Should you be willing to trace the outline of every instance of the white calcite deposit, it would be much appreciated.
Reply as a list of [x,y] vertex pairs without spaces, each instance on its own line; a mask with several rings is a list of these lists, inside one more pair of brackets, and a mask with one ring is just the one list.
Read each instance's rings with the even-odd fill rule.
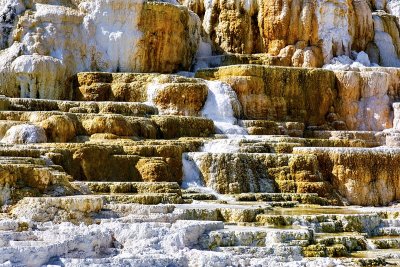
[[[145,206],[133,204],[108,204],[103,206],[96,197],[88,200],[85,210],[78,208],[82,212],[92,212],[86,214],[86,218],[90,217],[96,220],[96,224],[73,224],[68,221],[68,217],[63,217],[63,222],[56,224],[45,221],[41,222],[23,217],[29,213],[28,209],[17,211],[14,219],[3,219],[0,224],[0,265],[5,266],[163,266],[303,266],[341,266],[352,263],[345,259],[319,258],[306,259],[301,255],[302,245],[314,240],[313,228],[318,229],[319,226],[309,223],[310,217],[304,217],[304,224],[311,224],[310,228],[300,227],[290,229],[262,228],[227,225],[219,221],[198,220],[200,215],[190,211],[194,209],[202,210],[203,215],[219,210],[229,214],[245,212],[248,206],[198,203],[191,205],[169,205]],[[361,211],[367,214],[339,216],[341,222],[349,227],[362,227],[374,220],[374,225],[370,225],[371,229],[379,225],[380,220],[374,209]],[[57,199],[42,202],[41,206],[46,207],[51,211],[56,207],[71,211],[76,210],[76,203],[82,203],[77,199],[63,200],[56,205]],[[35,207],[28,201],[24,201],[25,207]],[[185,217],[192,218],[197,220],[179,219]],[[395,225],[396,219],[389,225]],[[356,220],[358,224],[354,224],[352,220]]]
[[44,143],[48,140],[47,139],[45,131],[42,127],[33,125],[25,124],[19,124],[21,125],[16,125],[11,127],[5,134],[5,135],[1,141],[1,142],[9,144],[15,144],[38,143]]
[[247,134],[245,129],[237,125],[237,121],[236,117],[240,116],[241,110],[241,105],[234,90],[231,87],[231,86],[225,83],[216,81],[207,81],[208,90],[208,94],[207,99],[202,111],[202,116],[213,120],[216,128],[216,133],[231,134]]
[[[188,69],[191,61],[196,52],[199,41],[199,23],[198,18],[184,8],[175,6],[175,1],[163,3],[148,3],[155,20],[168,19],[160,13],[155,5],[164,5],[171,16],[178,16],[178,20],[171,22],[172,28],[175,22],[180,27],[188,30],[172,39],[168,37],[172,32],[160,37],[158,49],[163,53],[158,58],[148,59],[152,52],[149,46],[152,41],[146,34],[152,35],[151,31],[158,30],[149,28],[143,16],[146,2],[142,0],[128,1],[124,0],[112,1],[86,1],[74,2],[67,1],[61,4],[50,3],[46,4],[35,2],[29,5],[15,0],[4,0],[0,12],[0,28],[3,32],[0,38],[0,49],[5,49],[18,43],[22,46],[15,57],[13,51],[2,51],[0,58],[7,69],[0,69],[0,75],[9,80],[7,84],[0,84],[0,91],[9,95],[24,97],[59,99],[71,99],[68,84],[68,78],[79,71],[113,71],[136,72],[149,71],[168,72],[177,71],[178,65]],[[36,82],[36,88],[31,88],[32,92],[40,91],[39,95],[33,94],[25,88],[32,87]],[[29,8],[30,14],[22,12]],[[24,55],[15,60],[20,54]]]
[[135,0],[133,1],[121,0],[115,1],[84,1],[79,4],[80,11],[86,14],[83,21],[84,28],[83,33],[87,39],[86,43],[88,54],[92,55],[93,59],[88,58],[88,63],[96,65],[99,69],[109,71],[140,71],[140,62],[137,56],[139,42],[142,37],[142,33],[139,28],[140,15],[144,0]]

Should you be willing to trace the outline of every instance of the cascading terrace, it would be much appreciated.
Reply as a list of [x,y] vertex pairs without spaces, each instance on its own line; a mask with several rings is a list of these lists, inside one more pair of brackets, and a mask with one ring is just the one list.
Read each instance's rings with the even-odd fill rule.
[[236,0],[159,0],[0,0],[0,266],[257,266],[400,266],[400,103],[400,5],[398,0],[295,0]]

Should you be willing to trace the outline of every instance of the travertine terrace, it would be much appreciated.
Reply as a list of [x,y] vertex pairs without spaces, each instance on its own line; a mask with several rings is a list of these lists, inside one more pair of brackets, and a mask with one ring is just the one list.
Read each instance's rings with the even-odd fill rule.
[[400,0],[13,0],[0,0],[0,266],[257,266],[400,266]]

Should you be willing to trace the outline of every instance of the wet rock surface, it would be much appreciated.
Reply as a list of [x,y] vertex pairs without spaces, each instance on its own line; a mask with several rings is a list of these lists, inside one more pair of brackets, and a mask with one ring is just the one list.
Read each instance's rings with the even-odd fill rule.
[[398,165],[400,152],[400,39],[399,29],[400,7],[398,1],[292,0],[249,1],[153,0],[84,1],[66,0],[0,0],[0,266],[382,266],[400,264],[400,174]]

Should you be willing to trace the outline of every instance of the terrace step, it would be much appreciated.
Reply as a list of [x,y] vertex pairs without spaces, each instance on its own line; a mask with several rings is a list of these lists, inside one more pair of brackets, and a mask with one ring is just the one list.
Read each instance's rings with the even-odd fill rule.
[[292,201],[296,201],[302,204],[312,204],[327,205],[329,201],[324,198],[319,197],[317,193],[305,193],[303,194],[299,193],[243,193],[236,196],[236,201],[257,201],[268,202],[272,201],[277,202]]
[[81,182],[72,182],[73,185],[85,192],[89,194],[96,194],[119,193],[136,193],[140,194],[153,193],[168,193],[179,194],[181,193],[180,186],[175,182],[85,182],[79,181]]

